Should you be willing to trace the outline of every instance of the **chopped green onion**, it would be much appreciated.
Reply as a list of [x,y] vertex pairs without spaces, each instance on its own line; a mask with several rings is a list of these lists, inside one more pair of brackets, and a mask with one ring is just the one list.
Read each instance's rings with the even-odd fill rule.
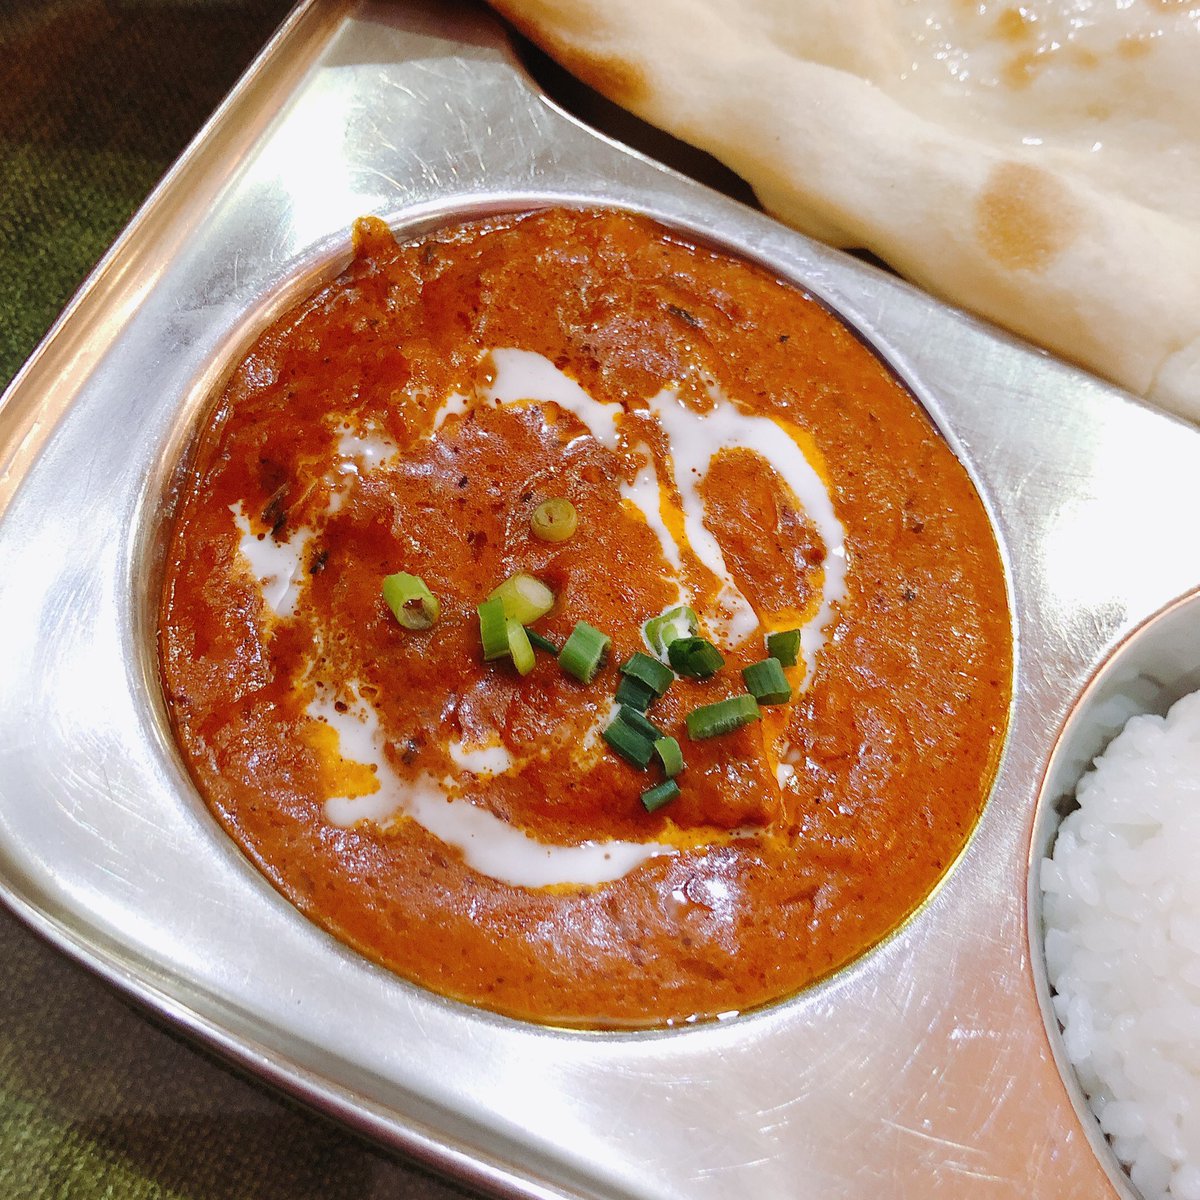
[[652,743],[663,736],[663,731],[656,726],[642,713],[627,705],[622,705],[619,711],[619,715],[626,724],[640,733]]
[[565,541],[575,533],[578,521],[576,509],[570,501],[564,498],[554,498],[545,501],[538,505],[531,517],[531,530],[534,536],[541,540],[554,543]]
[[384,577],[381,588],[383,598],[400,624],[408,630],[422,630],[430,628],[438,619],[441,605],[420,577],[403,572]]
[[653,812],[675,799],[680,793],[680,789],[674,778],[669,778],[643,792],[641,796],[642,803],[647,812]]
[[747,690],[760,705],[777,705],[790,703],[792,697],[791,688],[778,659],[771,657],[748,666],[742,670],[742,676]]
[[578,621],[559,654],[558,659],[561,668],[568,674],[585,683],[589,684],[606,657],[611,642],[610,638],[586,622]]
[[608,745],[620,756],[639,769],[646,769],[654,753],[653,741],[627,723],[620,714],[602,731],[602,736]]
[[498,597],[502,600],[506,617],[523,625],[529,624],[548,613],[554,604],[554,594],[545,584],[528,574],[518,573],[506,580],[490,594],[489,600]]
[[522,676],[528,675],[535,665],[535,657],[533,649],[524,627],[515,620],[509,619],[506,622],[506,632],[508,651],[518,672]]
[[643,637],[651,652],[662,660],[666,654],[668,645],[678,638],[697,634],[699,627],[698,619],[695,612],[690,607],[681,605],[667,610],[658,616],[646,622],[643,628]]
[[615,694],[615,698],[618,703],[643,712],[656,697],[656,693],[650,686],[638,679],[627,676],[623,676]]
[[712,704],[699,707],[687,715],[686,724],[689,737],[694,740],[700,740],[729,733],[749,723],[760,719],[758,705],[753,696],[744,693]]
[[714,645],[703,638],[693,636],[678,638],[669,643],[667,650],[671,667],[678,675],[699,679],[707,679],[714,675],[724,664],[724,658]]
[[526,629],[526,634],[530,642],[536,649],[540,649],[557,657],[560,651],[560,647],[551,640],[545,637],[532,629]]
[[768,656],[779,661],[782,666],[796,666],[801,645],[801,629],[793,629],[784,631],[779,631],[768,634],[766,640],[766,648]]
[[665,736],[655,740],[653,748],[662,765],[665,775],[669,777],[673,777],[680,773],[685,765],[679,743],[674,737]]
[[485,662],[510,655],[509,640],[503,602],[500,597],[494,596],[477,607],[480,624],[480,633]]
[[639,651],[633,654],[620,668],[621,674],[630,679],[636,680],[651,690],[654,696],[661,697],[673,681],[673,672],[657,660]]

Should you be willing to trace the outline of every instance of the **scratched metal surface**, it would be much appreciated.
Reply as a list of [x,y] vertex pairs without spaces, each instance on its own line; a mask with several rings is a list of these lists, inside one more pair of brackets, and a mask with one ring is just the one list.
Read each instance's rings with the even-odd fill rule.
[[[921,1198],[1129,1196],[1061,1078],[1042,1017],[1027,933],[1028,864],[1038,789],[1057,730],[1098,661],[1131,627],[1200,580],[1200,547],[1174,524],[1200,503],[1200,434],[865,267],[589,133],[537,94],[489,18],[456,4],[305,2],[132,225],[11,388],[0,413],[0,886],[12,909],[72,955],[235,1060],[371,1134],[500,1196],[715,1200],[726,1197]],[[553,201],[627,204],[767,263],[821,295],[870,337],[918,392],[979,482],[1009,564],[1019,650],[1012,730],[994,793],[968,850],[931,901],[898,935],[826,984],[771,1010],[723,1024],[659,1034],[589,1035],[529,1027],[437,999],[364,962],[307,923],[264,883],[206,815],[173,753],[155,681],[153,621],[157,558],[174,467],[198,411],[232,358],[275,311],[345,259],[351,219],[374,212],[413,232],[442,217]]]

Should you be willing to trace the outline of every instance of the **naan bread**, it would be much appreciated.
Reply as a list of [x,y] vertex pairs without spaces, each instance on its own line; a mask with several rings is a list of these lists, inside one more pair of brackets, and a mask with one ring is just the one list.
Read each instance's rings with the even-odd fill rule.
[[810,235],[839,246],[868,248],[914,282],[1191,419],[1200,419],[1200,4],[1169,0],[1032,0],[1022,6],[955,0],[491,0],[498,10],[584,81],[651,122],[714,154],[750,182],[766,210]]

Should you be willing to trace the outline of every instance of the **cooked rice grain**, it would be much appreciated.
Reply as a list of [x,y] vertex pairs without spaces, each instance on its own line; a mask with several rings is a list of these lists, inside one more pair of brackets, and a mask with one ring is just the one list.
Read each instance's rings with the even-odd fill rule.
[[1178,701],[1165,718],[1145,715],[1132,718],[1078,785],[1078,808],[1063,821],[1051,857],[1041,864],[1047,966],[1068,1056],[1117,1155],[1146,1199],[1200,1200],[1200,692]]

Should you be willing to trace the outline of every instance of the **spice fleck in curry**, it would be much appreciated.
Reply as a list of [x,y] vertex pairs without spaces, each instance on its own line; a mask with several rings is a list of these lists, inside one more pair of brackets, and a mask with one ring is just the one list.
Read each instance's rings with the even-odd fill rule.
[[922,410],[875,356],[819,304],[757,267],[700,247],[643,218],[617,212],[552,210],[455,226],[401,246],[378,220],[358,222],[352,265],[266,331],[239,366],[200,433],[172,535],[161,609],[161,676],[178,739],[199,791],[248,856],[301,911],[365,955],[435,991],[520,1018],[582,1026],[664,1025],[747,1009],[788,996],[864,953],[922,903],[964,845],[990,788],[1010,700],[1011,628],[1001,563],[986,514],[968,476]]

